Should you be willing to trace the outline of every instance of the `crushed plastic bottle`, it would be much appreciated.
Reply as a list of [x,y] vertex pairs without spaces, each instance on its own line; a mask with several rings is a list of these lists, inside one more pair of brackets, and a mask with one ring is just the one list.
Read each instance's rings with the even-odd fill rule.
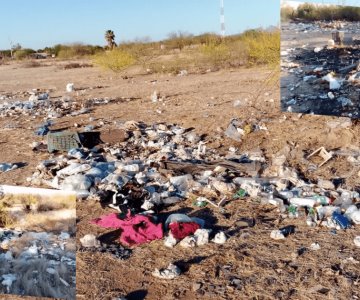
[[349,221],[347,217],[337,212],[334,212],[332,215],[332,220],[342,229],[346,229],[351,227],[350,221]]

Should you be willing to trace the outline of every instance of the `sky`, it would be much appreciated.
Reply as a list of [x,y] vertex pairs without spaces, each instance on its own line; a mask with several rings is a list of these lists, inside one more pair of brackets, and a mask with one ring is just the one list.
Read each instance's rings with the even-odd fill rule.
[[[104,35],[106,30],[110,29],[115,32],[115,42],[133,40],[137,38],[149,37],[153,42],[166,38],[170,32],[181,31],[196,34],[208,32],[220,33],[220,0],[63,0],[59,1],[39,0],[12,0],[10,1],[1,1],[0,34],[0,49],[10,49],[10,41],[14,44],[18,43],[24,48],[39,49],[61,43],[63,44],[81,42],[85,44],[105,45]],[[262,27],[275,26],[279,24],[280,0],[224,0],[226,34],[236,34],[248,29]]]

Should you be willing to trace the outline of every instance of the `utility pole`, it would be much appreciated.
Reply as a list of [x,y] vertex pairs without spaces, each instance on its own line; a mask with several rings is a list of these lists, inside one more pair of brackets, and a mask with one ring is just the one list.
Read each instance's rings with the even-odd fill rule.
[[224,38],[225,36],[225,25],[224,8],[224,0],[220,0],[220,17],[221,33],[221,37]]
[[13,43],[11,39],[9,38],[10,47],[11,59],[13,58]]

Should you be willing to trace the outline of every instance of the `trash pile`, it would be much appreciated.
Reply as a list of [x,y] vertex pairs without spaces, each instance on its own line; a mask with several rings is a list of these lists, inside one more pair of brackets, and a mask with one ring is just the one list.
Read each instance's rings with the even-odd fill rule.
[[[224,156],[206,147],[206,142],[193,131],[178,126],[161,123],[150,125],[139,122],[129,121],[122,124],[119,129],[125,132],[123,140],[111,145],[107,144],[89,149],[84,147],[72,149],[65,154],[55,154],[48,160],[43,161],[28,181],[35,185],[45,185],[58,189],[75,191],[80,199],[85,201],[96,200],[103,208],[110,207],[117,212],[99,217],[90,222],[95,225],[113,229],[110,239],[86,235],[81,242],[85,251],[119,252],[118,258],[126,259],[130,254],[124,247],[106,251],[109,246],[121,242],[123,246],[131,247],[155,240],[164,239],[164,245],[168,247],[180,246],[187,248],[205,245],[211,241],[218,244],[224,244],[229,237],[226,232],[211,230],[212,224],[205,224],[204,220],[181,214],[169,214],[166,219],[160,219],[158,213],[166,207],[191,198],[194,206],[201,207],[210,205],[221,212],[229,201],[240,201],[247,198],[262,203],[277,206],[283,218],[302,218],[310,226],[325,226],[335,230],[344,230],[360,223],[360,197],[358,191],[342,189],[337,182],[320,179],[316,182],[311,182],[299,176],[296,170],[286,166],[287,156],[279,154],[270,162],[266,161],[261,151],[244,155],[236,155],[232,152]],[[358,166],[360,153],[354,152],[343,153],[327,151],[321,147],[305,159],[314,168],[319,168],[335,155],[347,155],[354,166]],[[273,238],[281,239],[296,232],[295,226],[272,233]],[[317,166],[307,160],[316,155],[323,157],[323,163]]]
[[11,163],[0,163],[0,173],[2,172],[6,172],[14,170],[18,168],[19,168],[19,164]]
[[75,241],[68,232],[63,232],[59,235],[45,232],[24,232],[20,230],[13,230],[0,227],[0,294],[11,294],[71,299],[75,298],[76,275],[76,256],[74,250]]
[[281,52],[282,60],[281,66],[283,71],[289,76],[294,78],[291,84],[286,83],[287,95],[282,97],[282,108],[284,111],[342,116],[356,118],[360,117],[359,107],[360,103],[360,46],[356,44],[344,46],[335,46],[335,42],[329,37],[328,44],[321,47],[310,47],[306,45],[299,48],[286,49]]
[[127,99],[123,98],[91,98],[80,101],[68,95],[58,98],[51,99],[48,93],[35,93],[30,95],[29,100],[17,100],[18,98],[8,97],[0,103],[0,117],[12,117],[24,115],[27,116],[43,116],[50,119],[60,118],[67,115],[76,116],[82,114],[89,113],[94,106],[105,105],[111,102],[124,101]]
[[283,24],[284,29],[297,33],[311,33],[332,32],[335,30],[343,30],[350,34],[359,34],[360,22],[338,21],[316,21],[309,23],[295,22],[291,22],[285,25]]

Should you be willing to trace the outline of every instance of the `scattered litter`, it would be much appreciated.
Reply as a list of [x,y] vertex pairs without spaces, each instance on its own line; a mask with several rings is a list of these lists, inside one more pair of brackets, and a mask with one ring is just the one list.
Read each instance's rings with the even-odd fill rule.
[[100,247],[100,243],[97,239],[95,235],[92,234],[88,234],[80,238],[81,245],[86,248],[96,247]]
[[164,269],[155,269],[155,271],[151,274],[155,277],[162,279],[173,279],[181,275],[181,270],[175,265],[171,263],[170,263],[168,267]]
[[310,250],[315,251],[317,251],[321,249],[320,245],[317,243],[312,243],[310,246]]
[[12,274],[6,274],[2,275],[2,285],[6,286],[7,287],[7,291],[8,293],[10,292],[10,288],[13,282],[16,281],[17,278],[16,275]]
[[320,167],[330,160],[333,156],[333,154],[330,150],[330,152],[326,151],[327,150],[323,147],[321,147],[319,148],[310,154],[307,158],[308,159],[316,154],[322,158],[323,158],[323,162],[318,165],[318,167]]
[[360,247],[360,236],[357,236],[354,238],[354,242],[355,246]]
[[167,247],[172,248],[178,243],[178,240],[175,238],[173,236],[170,232],[167,237],[166,237],[164,241],[164,245]]
[[224,232],[222,231],[221,231],[217,233],[212,240],[212,242],[216,243],[217,244],[225,244],[227,240],[227,238]]
[[66,86],[66,91],[69,92],[73,92],[74,90],[74,84],[72,83],[68,83]]
[[0,172],[6,172],[14,170],[18,168],[18,164],[8,163],[0,163]]
[[296,233],[295,232],[295,226],[291,225],[284,227],[279,230],[273,230],[270,235],[271,238],[277,240],[281,239],[285,239],[288,235]]

